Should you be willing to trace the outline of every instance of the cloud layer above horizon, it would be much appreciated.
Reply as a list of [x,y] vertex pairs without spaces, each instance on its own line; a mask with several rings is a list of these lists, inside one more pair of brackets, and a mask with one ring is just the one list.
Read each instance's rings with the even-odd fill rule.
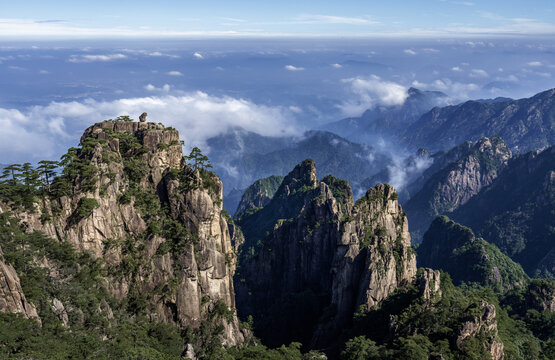
[[[524,2],[516,0],[477,2],[441,0],[401,1],[393,6],[386,2],[376,2],[369,4],[361,0],[347,0],[340,2],[325,2],[309,0],[303,2],[284,0],[278,3],[260,3],[244,0],[238,0],[231,3],[206,1],[194,3],[188,2],[174,2],[167,4],[135,2],[132,17],[127,3],[104,0],[92,2],[77,2],[69,7],[60,0],[46,2],[35,2],[33,6],[22,6],[16,2],[3,4],[3,12],[0,21],[0,37],[50,38],[55,37],[78,38],[88,37],[107,38],[148,37],[188,37],[322,36],[427,37],[544,35],[555,35],[555,24],[553,20],[553,4],[547,0],[531,0]],[[65,8],[61,19],[59,7]],[[407,55],[415,50],[408,49]]]
[[0,108],[0,163],[6,163],[52,159],[60,156],[60,147],[74,146],[82,131],[93,123],[123,115],[128,115],[136,119],[143,112],[149,113],[149,121],[161,122],[166,126],[173,126],[179,130],[181,139],[185,141],[185,149],[200,145],[205,151],[205,140],[234,128],[240,127],[266,136],[281,136],[297,134],[301,130],[296,122],[292,111],[286,108],[258,105],[247,100],[228,97],[215,97],[200,91],[183,95],[166,95],[132,98],[124,98],[111,101],[98,101],[91,99],[67,102],[53,102],[45,106],[32,106],[23,110]]

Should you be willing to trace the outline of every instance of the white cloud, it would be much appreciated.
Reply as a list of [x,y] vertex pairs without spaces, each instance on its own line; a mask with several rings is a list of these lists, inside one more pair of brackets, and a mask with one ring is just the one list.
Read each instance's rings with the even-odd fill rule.
[[110,101],[98,101],[91,99],[78,102],[53,102],[44,106],[33,106],[22,110],[0,108],[0,163],[8,163],[39,160],[45,158],[58,158],[70,146],[74,146],[78,141],[82,131],[93,123],[126,114],[135,119],[143,112],[148,112],[150,121],[161,122],[167,126],[172,126],[178,129],[186,147],[205,146],[205,139],[215,136],[237,127],[269,136],[276,136],[297,134],[300,130],[297,126],[293,112],[287,108],[259,105],[244,99],[212,96],[202,92],[195,92],[184,95],[174,96],[169,94],[157,96],[134,98],[127,98]]
[[294,113],[302,113],[303,111],[300,107],[296,106],[289,106],[289,110],[293,112]]
[[302,67],[298,67],[291,65],[286,65],[285,68],[286,70],[291,71],[301,71],[306,70]]
[[456,66],[454,67],[452,67],[451,70],[454,71],[459,72],[463,70],[460,68],[461,67]]
[[496,77],[496,81],[511,82],[517,83],[520,80],[515,75],[511,74],[511,75],[504,77]]
[[[309,14],[302,15],[279,22],[235,22],[228,20],[235,27],[239,24],[255,26],[241,29],[217,30],[193,30],[185,31],[173,29],[168,30],[167,26],[134,26],[130,25],[108,26],[91,26],[74,22],[38,22],[34,19],[0,18],[0,38],[5,39],[33,39],[37,40],[99,38],[121,39],[126,38],[239,38],[244,37],[253,38],[276,37],[310,37],[317,38],[323,35],[341,38],[351,35],[384,38],[451,38],[455,37],[467,39],[474,36],[501,37],[505,36],[526,35],[530,36],[539,35],[553,36],[555,32],[555,24],[535,19],[515,18],[507,18],[482,12],[477,12],[480,16],[493,20],[488,22],[489,26],[465,25],[456,24],[452,26],[438,27],[431,24],[427,27],[411,28],[406,24],[400,28],[396,22],[387,25],[396,25],[385,29],[381,27],[373,29],[372,26],[380,23],[367,16],[350,17],[329,15]],[[339,32],[332,26],[319,31],[295,31],[290,24],[344,24],[356,28]],[[472,2],[458,1],[462,5],[470,5]],[[264,25],[271,26],[274,30],[265,30]],[[197,22],[201,19],[188,19],[187,21]]]
[[470,73],[470,77],[477,78],[485,78],[489,77],[489,75],[485,70],[479,69],[472,69]]
[[44,74],[42,75],[49,74],[50,74],[50,72],[46,70],[41,70],[40,69],[39,74]]
[[147,84],[144,88],[148,91],[155,92],[169,92],[171,88],[172,87],[168,84],[165,84],[161,87],[159,88],[151,84]]
[[71,55],[68,61],[74,63],[98,62],[104,62],[118,60],[127,59],[126,55],[119,53],[115,54],[108,54],[86,55]]
[[409,55],[415,55],[418,53],[414,51],[415,50],[409,49],[405,49],[404,52],[405,53]]
[[348,100],[339,105],[340,108],[346,116],[358,116],[363,112],[368,109],[378,105],[390,106],[403,104],[408,96],[407,89],[403,86],[393,82],[381,80],[382,79],[374,74],[368,78],[358,77],[354,78],[344,79],[342,81],[350,85],[350,89],[356,96],[356,98]]
[[[180,58],[180,56],[171,54],[163,53],[159,51],[141,50],[133,49],[129,49],[125,48],[127,49],[122,49],[119,51],[130,54],[147,56],[154,57],[165,57],[172,58],[177,59],[175,58]],[[82,50],[85,51],[87,50]]]
[[316,24],[320,23],[329,24],[339,24],[362,25],[369,25],[378,24],[380,23],[367,18],[355,17],[348,17],[338,16],[324,15],[305,14],[294,17],[292,23],[303,24]]
[[527,62],[528,66],[534,67],[538,67],[543,65],[542,62],[538,61],[530,61],[532,62]]
[[192,55],[196,58],[199,59],[204,59],[204,56],[198,52],[196,52]]
[[344,67],[342,65],[338,63],[335,63],[331,65],[332,67],[336,68],[340,68]]
[[479,86],[473,83],[465,83],[455,82],[448,78],[441,79],[437,79],[431,83],[422,83],[416,80],[411,84],[415,87],[426,90],[438,90],[446,93],[452,97],[460,99],[466,99],[470,98],[470,94],[479,90],[480,88]]
[[181,72],[177,71],[169,71],[167,74],[171,76],[183,76],[183,74]]
[[387,166],[388,172],[388,183],[398,190],[403,189],[408,184],[415,179],[434,162],[431,157],[417,157],[410,161],[406,158],[402,158],[398,156],[393,156],[391,164]]

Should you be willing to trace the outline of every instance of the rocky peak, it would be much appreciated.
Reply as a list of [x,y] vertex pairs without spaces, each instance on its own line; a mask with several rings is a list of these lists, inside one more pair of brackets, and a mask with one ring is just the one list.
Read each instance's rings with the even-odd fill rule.
[[[137,299],[141,299],[141,308],[152,320],[175,324],[183,328],[197,329],[212,321],[216,323],[213,329],[223,329],[218,335],[224,345],[231,346],[244,342],[244,333],[240,330],[235,311],[235,296],[233,282],[236,260],[226,219],[222,213],[222,183],[216,175],[202,168],[194,170],[186,164],[177,130],[150,122],[104,121],[86,129],[81,139],[81,149],[71,149],[66,156],[66,167],[54,184],[64,192],[58,197],[45,197],[34,210],[17,214],[30,230],[42,230],[53,239],[70,243],[78,252],[87,252],[103,266],[104,279],[102,283],[108,293],[118,301],[131,304]],[[59,301],[50,299],[51,303],[63,314]]]
[[432,175],[427,174],[427,179],[422,187],[406,204],[406,208],[411,217],[411,225],[418,240],[435,216],[452,212],[469,201],[474,196],[495,180],[507,165],[508,161],[511,157],[511,152],[500,137],[493,137],[489,138],[483,138],[474,144],[466,142],[446,154],[446,158],[457,158],[440,168],[432,166],[436,172]]
[[388,185],[379,185],[368,191],[364,198],[353,204],[351,188],[346,181],[327,176],[318,183],[314,162],[307,160],[297,166],[284,180],[276,195],[265,207],[254,213],[245,215],[240,221],[246,240],[241,251],[240,272],[237,276],[238,306],[240,312],[253,315],[262,339],[270,344],[297,341],[320,347],[351,320],[354,312],[362,305],[367,308],[377,305],[401,284],[413,277],[417,271],[415,257],[410,247],[410,238],[406,217],[399,204],[394,189]]
[[181,144],[178,131],[172,128],[166,128],[162,124],[147,122],[142,123],[122,121],[106,121],[97,123],[86,129],[80,140],[80,144],[83,145],[87,138],[102,139],[108,141],[110,150],[118,152],[123,156],[128,152],[135,149],[125,146],[120,149],[120,143],[126,140],[125,136],[131,136],[151,154],[156,154],[160,157],[158,166],[177,168],[181,165],[182,153]]
[[275,196],[279,197],[288,196],[288,195],[304,188],[315,188],[319,184],[316,173],[316,166],[313,160],[307,159],[301,163],[295,166],[295,167],[284,179],[277,191]]
[[239,218],[244,213],[249,210],[263,207],[268,204],[275,194],[277,190],[283,181],[283,177],[279,176],[271,176],[266,178],[255,181],[243,194],[234,216],[235,218]]

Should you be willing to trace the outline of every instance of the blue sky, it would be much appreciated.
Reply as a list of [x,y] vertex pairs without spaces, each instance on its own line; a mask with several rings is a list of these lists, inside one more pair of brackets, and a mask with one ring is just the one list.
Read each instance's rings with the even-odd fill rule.
[[345,0],[341,1],[270,1],[266,0],[250,1],[176,1],[164,0],[152,1],[132,0],[108,1],[104,0],[88,1],[63,0],[47,1],[32,0],[10,1],[1,0],[0,5],[0,39],[23,38],[39,39],[92,37],[97,38],[141,37],[214,37],[315,36],[422,37],[529,36],[553,36],[555,32],[555,6],[551,0],[505,1],[406,0],[374,1]]

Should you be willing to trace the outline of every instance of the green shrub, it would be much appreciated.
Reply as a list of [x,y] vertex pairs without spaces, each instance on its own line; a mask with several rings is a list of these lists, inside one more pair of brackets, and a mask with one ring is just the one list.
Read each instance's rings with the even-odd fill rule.
[[80,199],[76,212],[80,218],[85,218],[89,216],[92,212],[94,209],[99,207],[99,204],[97,200],[93,198],[87,198],[85,197]]

